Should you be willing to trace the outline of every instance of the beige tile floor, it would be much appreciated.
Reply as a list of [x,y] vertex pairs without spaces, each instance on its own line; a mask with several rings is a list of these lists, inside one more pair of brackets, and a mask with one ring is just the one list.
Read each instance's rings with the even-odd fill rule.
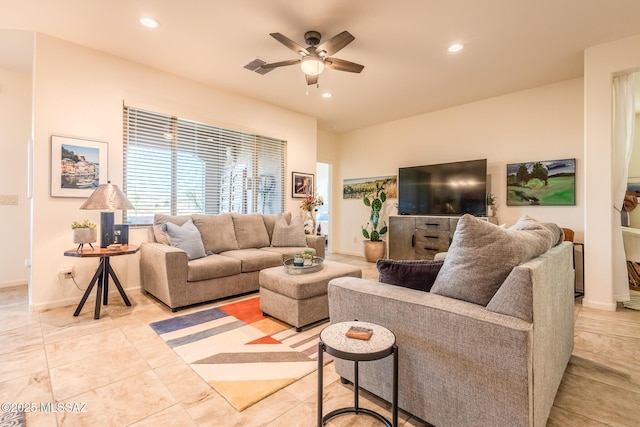
[[[89,301],[78,318],[72,316],[75,307],[65,307],[38,313],[28,313],[26,286],[0,290],[0,402],[31,403],[64,402],[72,409],[84,409],[84,413],[64,412],[36,412],[27,414],[28,426],[62,426],[266,426],[271,427],[314,426],[316,417],[316,374],[311,374],[240,413],[234,409],[183,362],[147,325],[151,322],[175,315],[156,301],[140,293],[129,292],[133,307],[126,307],[116,293],[111,294],[110,305],[103,309],[101,319],[93,320],[93,303]],[[548,422],[548,426],[640,426],[640,312],[622,308],[615,312],[606,312],[585,308],[577,302],[575,308],[576,328],[574,352],[561,384]],[[352,388],[341,385],[331,363],[325,368],[324,411],[352,405]],[[335,419],[328,425],[333,427],[378,425],[371,417],[347,415]],[[362,266],[365,278],[376,278],[375,266],[356,257],[328,256],[333,260]],[[361,400],[362,405],[389,415],[389,406],[365,393]],[[407,427],[428,425],[405,413],[400,413],[401,425]],[[178,312],[182,314],[217,304],[213,303]]]

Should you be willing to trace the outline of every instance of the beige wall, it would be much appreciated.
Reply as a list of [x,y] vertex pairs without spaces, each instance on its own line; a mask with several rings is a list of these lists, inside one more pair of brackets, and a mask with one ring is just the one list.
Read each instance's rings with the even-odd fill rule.
[[[339,206],[334,251],[362,256],[362,238],[360,227],[366,223],[369,213],[360,200],[344,200],[340,193],[343,179],[392,175],[396,175],[399,167],[487,158],[492,184],[492,191],[497,197],[499,221],[511,225],[522,215],[527,214],[539,220],[550,221],[575,230],[578,241],[582,241],[584,208],[583,125],[583,79],[575,79],[567,81],[485,100],[431,113],[382,124],[340,135],[338,150],[341,164],[335,180],[341,183],[334,188],[334,198]],[[507,207],[505,203],[506,181],[506,164],[530,161],[562,159],[577,158],[576,207]],[[392,204],[398,200],[392,200],[387,204],[391,214],[398,213]]]
[[[122,101],[129,105],[231,128],[283,139],[287,141],[287,195],[290,188],[291,171],[314,171],[316,163],[317,119],[218,90],[99,52],[38,33],[36,40],[34,78],[35,166],[35,195],[33,203],[33,224],[34,242],[32,258],[32,305],[35,310],[65,304],[77,304],[82,293],[68,280],[60,279],[58,272],[62,266],[75,266],[77,282],[83,286],[89,281],[97,265],[97,259],[78,259],[63,256],[64,250],[73,247],[69,225],[72,221],[86,219],[99,222],[99,211],[79,211],[82,198],[53,198],[49,196],[50,148],[50,135],[65,135],[107,141],[109,145],[108,176],[117,185],[122,185]],[[125,288],[139,287],[138,254],[131,256],[113,258],[112,262]],[[132,230],[130,238],[132,243],[138,243],[147,239],[147,229]],[[297,211],[299,206],[296,200],[287,198],[286,209]],[[120,222],[121,212],[116,212],[116,222]]]
[[585,185],[587,189],[585,203],[585,229],[588,231],[585,236],[586,277],[584,305],[605,310],[615,310],[617,298],[614,294],[614,280],[623,282],[627,280],[623,262],[614,267],[613,252],[613,224],[619,221],[618,213],[613,210],[612,173],[612,76],[640,70],[640,35],[628,38],[592,47],[585,50],[584,84],[585,102],[584,120],[585,126],[585,169],[592,173],[585,175]]
[[26,197],[27,179],[26,167],[27,163],[27,143],[31,135],[31,74],[0,69],[0,195],[18,195],[18,205],[0,205],[0,222],[2,226],[1,239],[3,243],[0,247],[0,287],[13,286],[28,283],[28,271],[23,262],[29,258],[29,202]]

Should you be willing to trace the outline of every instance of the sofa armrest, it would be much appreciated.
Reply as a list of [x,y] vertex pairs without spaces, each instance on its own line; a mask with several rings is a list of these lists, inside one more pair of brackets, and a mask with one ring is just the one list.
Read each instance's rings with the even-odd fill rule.
[[[529,393],[533,342],[533,324],[517,318],[491,312],[482,306],[425,292],[358,278],[338,278],[330,281],[328,287],[330,319],[332,323],[355,320],[366,321],[384,326],[395,334],[399,353],[400,408],[405,410],[435,425],[527,425],[528,407],[532,407]],[[360,386],[389,401],[392,397],[389,361],[384,359],[360,365]],[[335,370],[341,376],[353,381],[353,363],[335,359]]]
[[316,256],[323,258],[325,257],[325,243],[326,241],[324,236],[314,235],[306,235],[307,246],[316,250]]
[[175,300],[179,293],[183,292],[187,282],[188,265],[188,258],[186,252],[172,246],[159,243],[142,243],[140,254],[140,276],[143,289],[157,298],[171,308],[176,308]]

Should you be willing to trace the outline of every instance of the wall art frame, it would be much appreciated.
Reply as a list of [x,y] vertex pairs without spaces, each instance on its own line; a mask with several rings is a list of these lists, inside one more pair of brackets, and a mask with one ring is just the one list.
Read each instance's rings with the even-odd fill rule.
[[305,198],[309,195],[313,195],[315,187],[314,186],[314,174],[305,173],[297,172],[292,172],[292,198]]
[[50,191],[51,197],[75,197],[84,198],[89,197],[100,184],[107,184],[108,143],[104,141],[64,136],[51,135],[51,184]]
[[565,159],[507,164],[506,173],[507,194],[506,201],[507,206],[576,206],[575,186],[576,182],[576,158]]
[[375,193],[376,183],[385,182],[384,190],[388,199],[397,199],[398,195],[397,175],[393,175],[389,176],[385,176],[363,178],[343,179],[343,199],[361,199],[365,196]]

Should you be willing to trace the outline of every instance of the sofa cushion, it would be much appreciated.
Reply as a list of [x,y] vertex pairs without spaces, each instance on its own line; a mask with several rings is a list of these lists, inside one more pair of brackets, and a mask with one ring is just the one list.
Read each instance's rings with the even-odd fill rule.
[[487,305],[487,310],[519,318],[531,323],[533,322],[533,295],[531,269],[527,267],[517,266],[512,271]]
[[244,273],[258,271],[269,267],[282,266],[282,255],[277,253],[255,249],[239,249],[241,250],[225,251],[221,255],[237,259],[241,261],[241,272]]
[[291,212],[285,212],[287,213],[275,214],[264,214],[262,215],[269,238],[269,241],[271,241],[275,224],[277,218],[282,217],[284,218],[287,224],[291,222]]
[[443,260],[401,260],[379,259],[376,265],[379,275],[380,282],[414,289],[429,292],[443,264]]
[[205,250],[201,238],[200,233],[192,220],[189,220],[180,226],[169,222],[165,223],[162,227],[168,236],[169,244],[185,251],[189,260],[201,258],[206,256]]
[[291,220],[290,224],[288,224],[284,217],[280,216],[276,220],[271,241],[271,246],[276,247],[302,247],[306,246],[306,236],[304,232],[304,224],[301,216],[297,216]]
[[235,234],[239,249],[258,248],[269,246],[270,242],[265,224],[261,214],[242,214],[232,213],[231,216],[232,217]]
[[169,241],[166,232],[162,229],[164,224],[168,222],[181,226],[185,223],[190,219],[191,219],[191,215],[187,215],[175,216],[160,214],[154,214],[154,220],[153,231],[154,237],[157,242],[169,245]]
[[241,273],[241,262],[240,260],[215,254],[202,258],[193,260],[188,262],[188,267],[187,280],[193,282],[203,280],[207,280],[236,275]]
[[214,215],[210,214],[194,214],[193,219],[194,223],[201,233],[203,243],[206,251],[210,251],[214,253],[219,253],[225,251],[239,249],[234,230],[233,222],[231,214],[225,214]]
[[528,229],[505,229],[469,215],[464,215],[459,222],[443,265],[430,292],[486,306],[514,267],[545,252],[559,242],[561,231],[557,226],[539,223],[535,225],[531,220],[524,221]]

